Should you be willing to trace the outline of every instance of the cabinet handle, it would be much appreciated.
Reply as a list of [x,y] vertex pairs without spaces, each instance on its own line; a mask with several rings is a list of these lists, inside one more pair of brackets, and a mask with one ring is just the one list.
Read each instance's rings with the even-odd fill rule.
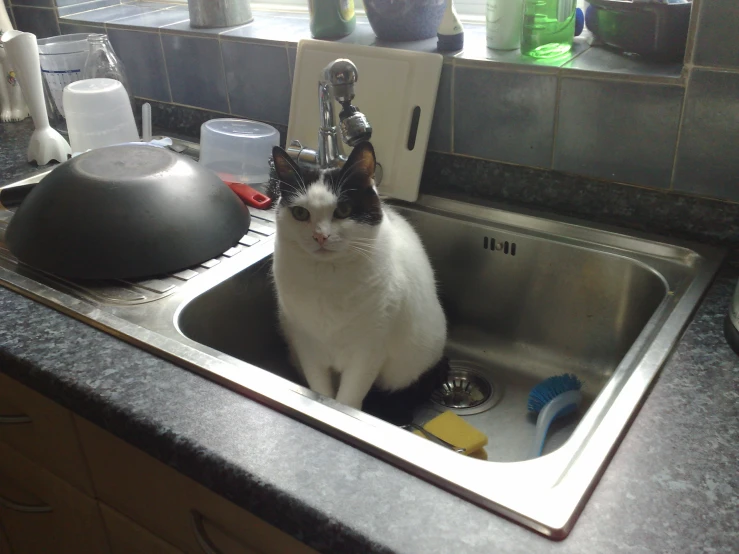
[[10,500],[0,495],[0,506],[15,511],[25,513],[47,513],[52,512],[52,507],[47,505],[31,505],[18,503]]
[[195,536],[199,545],[205,554],[223,554],[221,550],[216,546],[208,536],[203,524],[204,516],[196,510],[191,510],[191,520]]
[[0,425],[7,424],[18,424],[31,423],[32,419],[28,416],[24,415],[0,415]]

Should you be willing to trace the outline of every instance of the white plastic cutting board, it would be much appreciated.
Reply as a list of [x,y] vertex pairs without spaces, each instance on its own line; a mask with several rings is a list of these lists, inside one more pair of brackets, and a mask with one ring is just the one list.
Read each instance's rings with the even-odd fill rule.
[[[355,86],[355,99],[351,102],[366,115],[373,129],[371,141],[383,170],[383,177],[378,189],[380,194],[414,202],[417,198],[443,61],[442,55],[378,47],[312,40],[301,40],[298,47],[292,92],[287,143],[297,138],[305,148],[317,149],[319,121],[318,81],[324,67],[337,58],[349,58],[358,68],[358,80]],[[417,106],[420,110],[414,148],[410,150],[408,146],[413,113]],[[334,106],[336,123],[342,106],[335,102]],[[349,154],[352,148],[342,143],[345,154]]]

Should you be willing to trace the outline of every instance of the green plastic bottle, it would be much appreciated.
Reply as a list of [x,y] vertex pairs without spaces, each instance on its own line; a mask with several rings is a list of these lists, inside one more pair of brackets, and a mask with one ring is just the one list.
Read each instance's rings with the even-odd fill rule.
[[576,17],[576,0],[524,0],[524,15],[521,45],[521,53],[536,58],[551,58],[560,56],[570,51],[572,47],[574,37]]
[[356,23],[354,4],[354,0],[309,0],[310,24],[310,28],[312,36],[317,39],[337,39],[348,35],[355,29]]

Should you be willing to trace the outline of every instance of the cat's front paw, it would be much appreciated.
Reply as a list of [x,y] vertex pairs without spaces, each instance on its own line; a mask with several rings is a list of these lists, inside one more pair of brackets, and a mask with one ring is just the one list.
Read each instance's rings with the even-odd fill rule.
[[11,110],[11,120],[14,121],[20,121],[28,117],[28,111],[24,109],[15,109]]
[[12,113],[10,109],[2,109],[0,112],[0,121],[5,122],[13,121],[12,120]]

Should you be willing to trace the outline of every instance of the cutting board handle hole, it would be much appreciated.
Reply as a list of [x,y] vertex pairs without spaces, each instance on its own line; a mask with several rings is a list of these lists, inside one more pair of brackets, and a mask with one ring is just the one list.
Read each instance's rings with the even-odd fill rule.
[[413,109],[407,144],[407,149],[411,151],[415,148],[417,134],[421,111],[421,107],[417,106]]

